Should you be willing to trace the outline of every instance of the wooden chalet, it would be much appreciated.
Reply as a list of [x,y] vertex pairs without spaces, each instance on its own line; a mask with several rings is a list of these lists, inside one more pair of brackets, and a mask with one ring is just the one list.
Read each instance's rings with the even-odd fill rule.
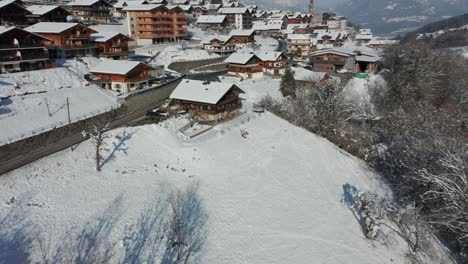
[[16,27],[4,28],[6,27],[0,27],[0,73],[5,73],[43,69],[47,68],[49,56],[46,46],[50,44],[51,40],[47,38]]
[[356,73],[364,72],[374,74],[378,72],[379,66],[381,59],[379,56],[373,53],[364,52],[360,50],[351,50],[344,48],[334,48],[332,49],[319,50],[311,53],[310,58],[314,71],[319,71],[328,73],[338,71],[344,71]]
[[51,58],[69,58],[79,56],[96,56],[97,46],[91,42],[91,34],[98,32],[81,24],[75,23],[51,22],[41,22],[26,28],[29,31],[40,35],[52,40],[52,44],[48,47]]
[[71,2],[66,5],[69,9],[73,16],[77,17],[81,21],[92,24],[106,23],[111,22],[112,11],[113,7],[109,2],[102,0],[78,0]]
[[198,17],[197,22],[196,22],[199,27],[205,30],[209,29],[212,30],[219,31],[228,26],[227,17],[223,15],[203,15]]
[[93,76],[93,80],[99,83],[101,87],[107,89],[122,93],[126,93],[152,86],[152,81],[157,77],[157,69],[153,67],[137,61],[115,60],[106,60],[89,71]]
[[91,42],[97,45],[97,51],[100,57],[106,57],[116,59],[123,59],[128,58],[129,52],[129,48],[128,43],[133,40],[127,36],[117,32],[104,32],[102,33],[96,33],[91,35]]
[[213,82],[193,80],[183,79],[173,92],[170,97],[178,108],[192,113],[202,121],[208,121],[215,122],[231,118],[239,114],[240,109],[242,105],[239,96],[243,92],[240,88],[233,84],[218,82]]
[[288,59],[286,55],[281,52],[258,52],[254,54],[260,59],[258,63],[263,69],[264,73],[266,73],[275,76],[279,76],[284,74],[286,69],[286,65],[285,63]]
[[26,15],[29,25],[35,24],[41,22],[67,22],[67,17],[72,14],[61,6],[47,5],[32,5],[27,7],[27,10],[31,12],[31,15]]
[[253,47],[255,43],[255,30],[251,29],[247,30],[232,30],[230,33],[231,37],[235,40],[240,44],[242,44],[248,47]]
[[235,52],[236,50],[236,46],[238,42],[235,39],[230,36],[210,36],[202,40],[201,44],[203,45],[203,49],[211,53],[215,53],[221,55],[221,56],[231,54]]
[[33,14],[26,9],[25,5],[22,1],[18,0],[0,0],[0,25],[11,26],[23,26],[28,25],[27,16]]
[[234,53],[224,61],[228,64],[228,74],[234,75],[246,79],[259,79],[263,78],[263,67],[259,65],[260,60],[255,54]]

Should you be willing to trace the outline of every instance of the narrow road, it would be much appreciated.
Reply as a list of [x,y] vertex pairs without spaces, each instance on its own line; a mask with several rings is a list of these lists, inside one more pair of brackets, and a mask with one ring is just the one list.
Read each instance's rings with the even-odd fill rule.
[[287,42],[285,40],[279,39],[278,38],[278,43],[279,43],[277,48],[276,51],[279,52],[285,52],[287,48]]

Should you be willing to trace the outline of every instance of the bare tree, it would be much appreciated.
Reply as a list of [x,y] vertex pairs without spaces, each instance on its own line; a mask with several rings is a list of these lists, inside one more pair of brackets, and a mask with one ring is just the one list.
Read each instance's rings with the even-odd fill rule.
[[96,169],[97,171],[101,171],[101,161],[105,159],[102,155],[102,151],[105,150],[106,145],[105,140],[109,138],[109,136],[104,132],[108,131],[109,123],[107,123],[104,127],[100,128],[98,126],[94,126],[93,130],[87,131],[82,131],[83,137],[90,137],[92,140],[95,146],[95,153]]
[[169,202],[171,213],[169,222],[169,226],[166,250],[162,263],[167,264],[171,263],[186,264],[194,261],[194,254],[200,250],[206,238],[206,229],[207,214],[198,195],[198,185],[190,185],[185,191],[177,190],[170,195]]

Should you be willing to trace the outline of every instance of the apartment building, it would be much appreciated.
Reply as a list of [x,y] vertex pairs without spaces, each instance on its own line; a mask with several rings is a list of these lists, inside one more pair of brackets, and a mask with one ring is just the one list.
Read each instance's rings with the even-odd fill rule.
[[221,15],[226,15],[228,20],[228,24],[238,29],[251,29],[253,25],[253,17],[248,8],[246,7],[238,7],[236,8],[220,8],[217,12]]
[[186,27],[187,23],[187,17],[182,8],[178,6],[160,5],[155,5],[151,4],[149,5],[129,6],[123,9],[127,12],[129,35],[140,45],[146,45],[156,43],[161,43],[182,40],[188,36]]
[[304,58],[308,56],[311,48],[311,38],[309,34],[289,34],[287,38],[288,44],[288,53],[292,55],[294,57],[300,58]]

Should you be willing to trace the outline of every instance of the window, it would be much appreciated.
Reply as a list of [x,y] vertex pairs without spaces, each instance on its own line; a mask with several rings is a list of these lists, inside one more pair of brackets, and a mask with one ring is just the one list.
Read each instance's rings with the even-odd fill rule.
[[116,89],[120,89],[121,88],[121,84],[114,84],[114,88]]

